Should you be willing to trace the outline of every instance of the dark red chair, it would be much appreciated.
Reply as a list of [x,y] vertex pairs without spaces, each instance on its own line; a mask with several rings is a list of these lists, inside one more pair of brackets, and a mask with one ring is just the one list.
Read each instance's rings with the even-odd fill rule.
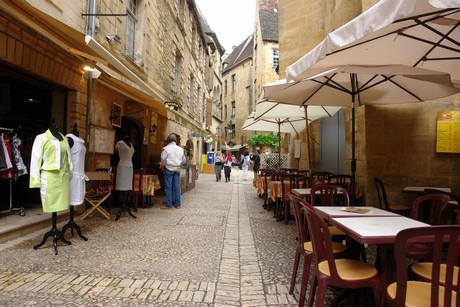
[[[450,199],[449,195],[439,194],[426,194],[418,197],[413,202],[410,215],[411,218],[432,225],[443,225],[446,219],[444,213]],[[431,253],[431,246],[424,244],[414,243],[408,245],[407,250],[408,256],[414,259],[426,259],[430,257]]]
[[[395,241],[396,282],[389,285],[386,290],[386,299],[388,306],[429,306],[433,307],[444,306],[460,306],[460,280],[458,272],[458,263],[460,255],[460,226],[445,225],[443,226],[433,226],[412,228],[400,231],[397,235]],[[430,244],[432,248],[431,267],[429,281],[415,281],[409,280],[408,271],[407,247],[413,243],[422,244]],[[453,273],[457,271],[456,275]]]
[[[289,291],[290,295],[293,293],[295,286],[300,259],[303,255],[303,265],[301,281],[301,286],[299,298],[299,306],[304,306],[307,286],[310,273],[310,268],[313,255],[313,250],[312,243],[309,239],[308,228],[305,217],[302,213],[301,207],[305,205],[305,201],[291,193],[290,198],[291,206],[293,209],[296,224],[298,244],[295,251],[294,262]],[[340,256],[347,250],[347,246],[340,243],[332,242],[332,248],[335,256]]]
[[375,306],[380,306],[382,294],[382,287],[378,270],[372,265],[358,260],[348,259],[335,259],[332,246],[332,236],[326,223],[315,211],[314,207],[306,203],[303,209],[307,217],[309,228],[309,233],[313,244],[314,262],[314,277],[312,277],[313,282],[310,286],[310,292],[308,306],[311,306],[316,292],[316,297],[315,306],[323,306],[327,289],[330,286],[346,289],[372,288],[374,294]]

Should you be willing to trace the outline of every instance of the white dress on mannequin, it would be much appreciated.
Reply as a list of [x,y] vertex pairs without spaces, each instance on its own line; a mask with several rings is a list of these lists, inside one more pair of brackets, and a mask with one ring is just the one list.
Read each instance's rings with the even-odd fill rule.
[[132,157],[135,151],[132,143],[127,144],[125,141],[121,140],[117,142],[115,147],[118,152],[120,159],[117,167],[116,174],[116,190],[121,191],[128,191],[132,190],[133,176],[133,168]]
[[86,190],[86,181],[88,181],[88,178],[85,174],[85,169],[84,171],[85,164],[86,148],[84,144],[84,140],[77,136],[70,133],[65,136],[73,140],[73,144],[70,150],[71,158],[74,168],[70,173],[70,205],[74,206],[79,205],[83,203]]

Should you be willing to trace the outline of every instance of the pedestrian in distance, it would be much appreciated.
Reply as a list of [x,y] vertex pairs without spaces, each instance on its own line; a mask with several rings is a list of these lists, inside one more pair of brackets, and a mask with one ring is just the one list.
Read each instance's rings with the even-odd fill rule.
[[248,173],[250,161],[249,152],[247,151],[245,151],[244,154],[241,159],[241,164],[243,172],[242,179],[243,181],[247,181],[248,179]]
[[221,152],[219,150],[216,154],[215,158],[214,169],[216,177],[216,181],[220,181],[221,179],[221,175],[224,162],[224,159]]
[[254,178],[256,176],[260,168],[260,151],[259,149],[255,151],[257,152],[253,154],[251,158],[253,165]]
[[224,168],[225,182],[230,181],[231,170],[233,162],[233,158],[230,151],[227,151],[225,155],[224,162]]
[[180,177],[180,173],[181,165],[186,165],[186,159],[183,148],[177,145],[177,140],[176,135],[173,133],[167,137],[166,141],[167,145],[162,149],[161,156],[161,162],[160,166],[164,172],[165,189],[166,199],[166,203],[160,206],[161,209],[171,209],[173,202],[173,195],[175,203],[174,208],[181,208],[181,198]]

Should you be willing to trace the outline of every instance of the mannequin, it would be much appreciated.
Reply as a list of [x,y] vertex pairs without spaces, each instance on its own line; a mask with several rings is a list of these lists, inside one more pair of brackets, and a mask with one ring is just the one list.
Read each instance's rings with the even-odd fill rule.
[[48,213],[52,213],[52,229],[44,235],[43,240],[33,248],[37,249],[43,245],[50,236],[54,237],[53,242],[56,256],[57,254],[57,241],[60,240],[69,245],[72,243],[64,239],[62,232],[58,230],[56,225],[57,219],[57,212],[69,209],[69,203],[70,187],[69,185],[70,177],[69,173],[73,168],[70,156],[70,149],[66,138],[60,133],[56,127],[53,119],[52,123],[49,129],[45,132],[36,136],[32,149],[30,169],[30,180],[29,184],[30,188],[40,188],[40,194],[43,212]]
[[77,128],[77,124],[74,124],[72,131],[66,135],[69,144],[72,163],[74,167],[73,171],[70,171],[70,221],[61,229],[64,235],[66,231],[70,227],[72,236],[74,228],[81,238],[86,241],[89,240],[84,236],[83,236],[80,228],[74,221],[74,207],[80,205],[84,202],[84,197],[86,190],[86,185],[85,183],[88,179],[84,172],[86,149],[84,140],[79,137],[79,132]]
[[121,204],[120,209],[116,217],[116,221],[120,218],[123,211],[127,211],[130,216],[137,218],[131,212],[129,208],[126,203],[127,201],[129,192],[133,189],[132,185],[133,181],[133,168],[132,157],[135,151],[133,145],[130,141],[128,136],[124,135],[121,140],[117,142],[115,148],[118,152],[120,159],[117,167],[116,174],[116,185],[115,189],[119,193],[120,197]]

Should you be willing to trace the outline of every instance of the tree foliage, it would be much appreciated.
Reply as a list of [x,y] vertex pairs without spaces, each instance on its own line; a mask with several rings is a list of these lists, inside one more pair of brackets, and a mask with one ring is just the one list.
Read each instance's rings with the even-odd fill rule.
[[266,145],[273,146],[275,151],[279,150],[278,149],[278,139],[276,135],[272,133],[273,134],[265,135],[259,134],[255,134],[248,140],[248,144],[252,146],[259,146]]

